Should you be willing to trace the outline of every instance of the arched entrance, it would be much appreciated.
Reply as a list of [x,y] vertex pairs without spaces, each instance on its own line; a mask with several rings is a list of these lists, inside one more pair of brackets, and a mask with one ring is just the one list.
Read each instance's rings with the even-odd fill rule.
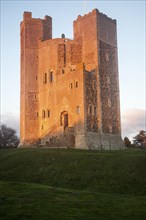
[[68,112],[67,111],[63,111],[61,114],[61,126],[63,126],[63,130],[65,131],[65,130],[68,126]]

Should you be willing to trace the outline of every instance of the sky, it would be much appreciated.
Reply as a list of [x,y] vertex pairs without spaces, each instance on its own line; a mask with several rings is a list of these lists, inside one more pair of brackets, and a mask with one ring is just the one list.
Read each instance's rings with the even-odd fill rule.
[[117,20],[118,55],[119,76],[120,86],[120,102],[121,112],[122,134],[123,139],[126,136],[131,139],[141,130],[146,130],[145,107],[145,86],[146,82],[145,73],[146,72],[145,65],[146,35],[145,25],[146,15],[146,4],[145,0],[130,0],[132,1],[124,0],[117,0],[113,1],[107,0],[95,1],[87,0],[81,1],[77,0],[71,1],[52,1],[16,0],[18,1],[10,0],[1,0],[0,3],[1,16],[0,21],[0,47],[1,55],[0,53],[1,67],[0,71],[1,81],[0,79],[1,85],[0,110],[1,122],[17,130],[19,136],[20,95],[20,23],[22,20],[24,11],[32,12],[32,17],[43,19],[45,15],[51,16],[53,20],[53,38],[60,37],[63,32],[67,38],[73,38],[73,22],[77,17],[79,15],[87,14],[95,8],[109,17]]

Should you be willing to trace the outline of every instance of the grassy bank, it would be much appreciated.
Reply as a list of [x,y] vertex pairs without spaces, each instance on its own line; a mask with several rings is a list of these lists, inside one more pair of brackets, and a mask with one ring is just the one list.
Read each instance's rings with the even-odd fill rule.
[[129,219],[134,220],[146,219],[146,213],[145,209],[146,203],[146,153],[143,151],[85,151],[78,150],[52,149],[17,149],[0,150],[0,154],[1,202],[1,219],[61,219],[65,220],[72,219],[100,219]]

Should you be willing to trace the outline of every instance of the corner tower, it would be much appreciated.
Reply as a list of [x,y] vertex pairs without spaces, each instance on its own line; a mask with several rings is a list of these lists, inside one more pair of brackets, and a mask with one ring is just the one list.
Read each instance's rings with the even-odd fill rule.
[[20,50],[21,68],[21,80],[20,103],[20,133],[21,145],[27,145],[32,144],[38,140],[39,132],[39,122],[38,118],[39,104],[39,96],[38,91],[39,93],[38,70],[39,62],[38,58],[39,42],[41,40],[52,39],[52,18],[46,15],[44,19],[36,19],[32,18],[31,12],[24,12],[23,19],[20,26],[21,52]]
[[[117,30],[116,21],[106,16],[105,14],[101,13],[95,8],[93,11],[86,15],[82,16],[78,16],[77,20],[74,21],[74,39],[82,43],[83,49],[83,61],[85,69],[84,72],[84,97],[85,109],[84,107],[85,120],[86,142],[89,148],[104,148],[109,149],[113,148],[118,149],[124,147],[121,137],[120,107],[119,88],[118,64],[117,53]],[[79,146],[84,143],[80,142],[76,144]]]

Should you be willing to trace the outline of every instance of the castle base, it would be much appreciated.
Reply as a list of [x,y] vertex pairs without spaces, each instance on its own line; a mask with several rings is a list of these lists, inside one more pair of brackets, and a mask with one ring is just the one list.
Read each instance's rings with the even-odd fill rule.
[[101,134],[93,132],[88,132],[85,134],[77,134],[75,140],[75,148],[83,149],[100,150],[117,150],[124,149],[126,148],[123,141],[122,140],[120,136],[121,135],[105,134]]

